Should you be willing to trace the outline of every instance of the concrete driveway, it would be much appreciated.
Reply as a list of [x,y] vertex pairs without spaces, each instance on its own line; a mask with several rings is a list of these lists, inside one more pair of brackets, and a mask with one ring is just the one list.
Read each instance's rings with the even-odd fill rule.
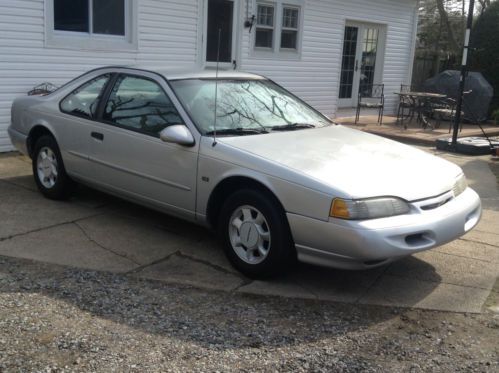
[[122,272],[132,276],[219,290],[233,292],[328,300],[351,303],[398,306],[462,312],[481,312],[485,307],[496,308],[499,291],[496,282],[499,272],[499,194],[496,178],[490,169],[488,157],[470,157],[440,154],[463,167],[471,185],[481,195],[484,207],[483,219],[476,229],[459,240],[434,250],[414,255],[385,267],[363,272],[351,272],[300,265],[291,275],[270,281],[252,281],[240,275],[227,262],[214,237],[204,229],[80,186],[71,201],[57,202],[44,199],[37,191],[31,175],[30,159],[12,153],[0,156],[0,255],[23,258],[102,271]]

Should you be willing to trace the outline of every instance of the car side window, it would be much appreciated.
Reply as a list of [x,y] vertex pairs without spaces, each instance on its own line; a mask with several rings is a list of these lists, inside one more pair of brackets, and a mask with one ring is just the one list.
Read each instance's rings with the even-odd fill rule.
[[60,108],[62,112],[86,118],[91,118],[95,117],[98,105],[98,101],[106,84],[110,77],[110,74],[105,74],[89,81],[78,88],[60,102]]
[[159,133],[165,128],[174,124],[182,124],[183,122],[179,114],[174,105],[161,87],[155,82],[149,79],[135,76],[131,76],[121,75],[117,80],[111,92],[103,114],[103,119],[120,127],[159,137]]

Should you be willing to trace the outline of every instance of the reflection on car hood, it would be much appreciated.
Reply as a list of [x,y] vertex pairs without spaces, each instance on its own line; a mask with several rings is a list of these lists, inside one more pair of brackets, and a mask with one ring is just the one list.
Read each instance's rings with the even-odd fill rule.
[[420,150],[403,144],[342,126],[329,126],[329,127],[263,135],[219,138],[220,142],[277,163],[304,174],[330,187],[334,190],[340,191],[354,198],[362,198],[378,196],[398,196],[410,201],[438,195],[452,189],[455,179],[462,171],[458,166]]

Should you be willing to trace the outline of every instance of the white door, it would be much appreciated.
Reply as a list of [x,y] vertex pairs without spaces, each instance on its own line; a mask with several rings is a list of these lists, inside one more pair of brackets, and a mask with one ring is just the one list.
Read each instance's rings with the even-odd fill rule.
[[381,83],[383,56],[384,27],[381,25],[347,22],[345,27],[341,70],[339,92],[339,107],[353,107],[357,105],[359,87],[366,85],[377,84]]
[[235,0],[205,0],[204,5],[205,23],[203,39],[203,60],[204,66],[212,67],[216,66],[218,60],[221,69],[237,68],[236,54],[237,46],[237,18],[239,1]]

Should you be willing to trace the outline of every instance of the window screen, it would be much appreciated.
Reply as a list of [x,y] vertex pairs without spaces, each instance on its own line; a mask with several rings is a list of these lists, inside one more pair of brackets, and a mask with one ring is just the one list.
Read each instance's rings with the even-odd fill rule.
[[148,134],[159,136],[159,132],[170,125],[184,123],[173,104],[161,87],[155,82],[151,80],[139,77],[131,76],[121,76],[117,81],[114,86],[106,106],[103,119],[121,127]]

